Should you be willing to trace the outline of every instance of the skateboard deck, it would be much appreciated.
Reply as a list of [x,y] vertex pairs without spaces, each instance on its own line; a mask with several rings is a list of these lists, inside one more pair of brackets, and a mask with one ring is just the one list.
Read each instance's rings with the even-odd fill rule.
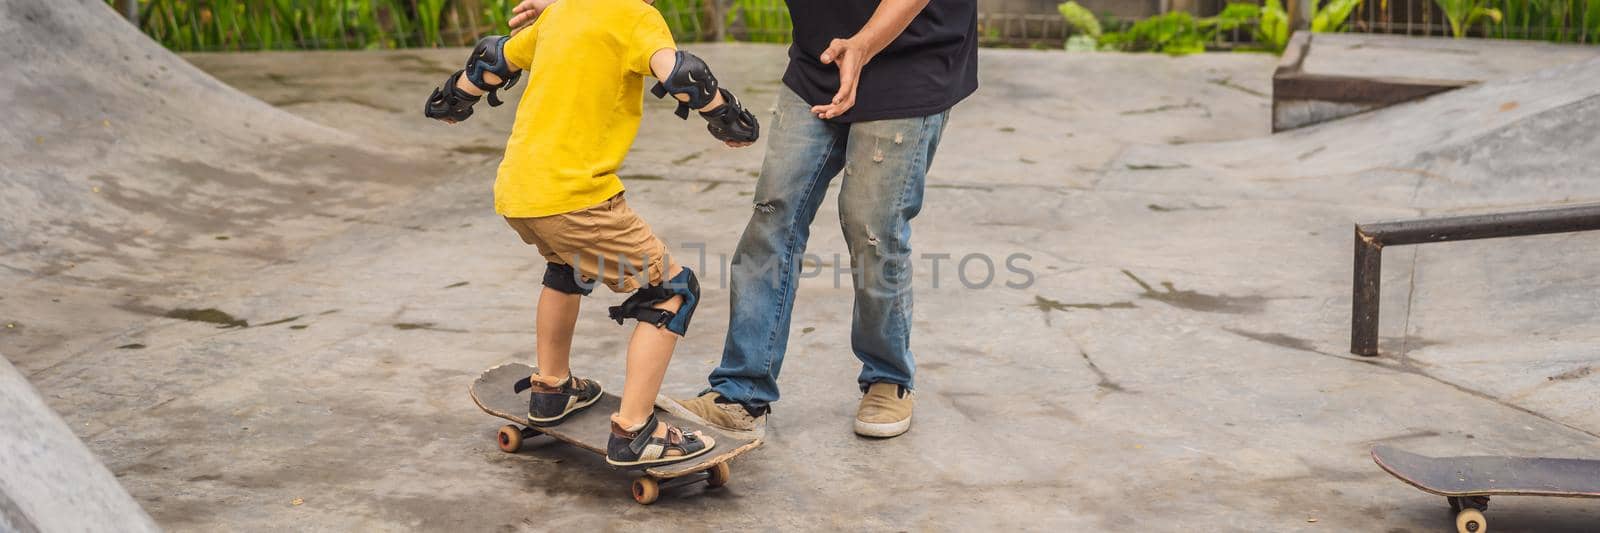
[[1490,496],[1499,495],[1600,498],[1600,460],[1490,456],[1432,457],[1412,453],[1387,446],[1375,446],[1370,454],[1378,466],[1400,480],[1426,492],[1445,497],[1457,516],[1457,531],[1468,533],[1484,531],[1487,525],[1482,513],[1486,510]]
[[[496,436],[500,449],[509,453],[518,452],[523,440],[542,434],[582,449],[604,456],[610,431],[610,414],[616,412],[620,405],[620,397],[605,391],[601,399],[583,411],[570,416],[558,425],[545,427],[532,425],[527,418],[529,392],[515,392],[514,384],[532,374],[533,368],[523,363],[508,363],[485,370],[473,383],[469,392],[475,402],[484,412],[516,423],[502,427]],[[715,447],[700,456],[681,462],[643,468],[643,476],[634,482],[633,495],[642,504],[654,503],[661,490],[703,481],[714,487],[719,487],[729,482],[731,471],[727,461],[761,445],[760,439],[738,438],[712,428],[701,426],[657,410],[656,416],[664,421],[689,431],[700,431],[716,440]]]

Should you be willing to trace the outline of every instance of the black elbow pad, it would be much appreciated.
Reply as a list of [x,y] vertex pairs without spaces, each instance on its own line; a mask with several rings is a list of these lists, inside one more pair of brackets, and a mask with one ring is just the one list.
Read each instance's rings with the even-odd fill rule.
[[675,66],[666,79],[661,80],[652,88],[652,92],[656,97],[661,98],[669,94],[687,96],[688,101],[679,103],[676,113],[680,118],[687,119],[690,110],[703,108],[710,105],[718,91],[717,81],[705,62],[689,52],[678,50],[675,55],[676,59]]
[[[481,90],[486,92],[491,106],[498,106],[502,103],[497,94],[499,89],[509,88],[517,83],[522,71],[513,72],[509,61],[505,56],[504,47],[511,37],[507,36],[488,36],[479,40],[464,69],[469,81]],[[494,74],[502,80],[498,83],[489,83],[482,77],[485,72]]]

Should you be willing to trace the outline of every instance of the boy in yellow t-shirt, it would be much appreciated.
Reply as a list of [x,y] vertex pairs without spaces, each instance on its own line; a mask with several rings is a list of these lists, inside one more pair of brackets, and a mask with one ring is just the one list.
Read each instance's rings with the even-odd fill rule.
[[581,299],[598,279],[616,292],[633,292],[621,305],[610,308],[610,317],[620,324],[628,317],[638,322],[630,340],[620,410],[613,414],[607,461],[616,466],[639,467],[686,460],[709,451],[716,443],[708,436],[674,427],[654,417],[653,405],[677,339],[685,333],[700,297],[695,273],[671,261],[662,242],[624,200],[624,188],[616,173],[637,133],[642,112],[643,75],[651,75],[660,80],[652,90],[658,98],[670,94],[679,101],[677,115],[686,119],[690,109],[698,110],[713,137],[737,148],[757,140],[759,124],[726,89],[721,89],[702,59],[677,49],[661,14],[648,3],[637,0],[564,0],[548,8],[533,24],[510,37],[491,36],[480,40],[466,65],[431,95],[424,114],[451,123],[471,117],[473,105],[486,93],[492,107],[501,104],[496,93],[526,75],[529,79],[494,187],[495,208],[527,244],[534,245],[547,262],[536,318],[538,371],[517,389],[532,388],[528,416],[534,424],[554,425],[601,399],[601,387],[596,381],[572,377],[569,368],[570,347]]

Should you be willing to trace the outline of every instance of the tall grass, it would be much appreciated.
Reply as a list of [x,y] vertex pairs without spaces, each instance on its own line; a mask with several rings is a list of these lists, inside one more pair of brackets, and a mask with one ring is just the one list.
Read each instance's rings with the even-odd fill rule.
[[731,8],[725,15],[724,25],[730,30],[727,38],[757,42],[788,43],[792,36],[792,24],[786,4],[783,0],[733,0]]
[[[510,12],[519,0],[140,0],[139,28],[170,49],[181,51],[227,51],[325,49],[372,49],[469,45],[482,35],[506,33]],[[782,0],[736,0],[724,16],[731,22],[728,37],[767,42],[788,42],[790,31],[788,14]],[[676,39],[687,42],[715,38],[718,23],[711,0],[657,0],[655,6],[661,11]]]
[[1488,3],[1502,14],[1501,23],[1488,25],[1484,35],[1500,38],[1544,40],[1558,42],[1578,42],[1591,43],[1600,42],[1600,0],[1492,0]]

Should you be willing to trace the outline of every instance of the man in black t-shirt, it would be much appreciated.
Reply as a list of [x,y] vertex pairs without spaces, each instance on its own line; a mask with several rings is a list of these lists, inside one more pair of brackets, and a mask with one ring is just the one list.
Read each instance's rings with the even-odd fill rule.
[[[786,349],[800,263],[810,232],[810,225],[833,177],[843,173],[838,205],[855,287],[851,345],[863,368],[857,380],[863,393],[854,423],[857,434],[889,438],[909,430],[913,401],[914,358],[909,348],[912,318],[910,221],[921,211],[924,181],[946,123],[949,109],[976,89],[976,0],[793,0],[788,3],[794,38],[775,113],[767,123],[765,159],[754,197],[754,212],[740,239],[731,268],[731,314],[721,365],[709,375],[710,389],[693,399],[657,401],[660,407],[736,433],[761,434],[770,405],[779,399],[777,379]],[[511,24],[520,25],[553,0],[525,0]]]

